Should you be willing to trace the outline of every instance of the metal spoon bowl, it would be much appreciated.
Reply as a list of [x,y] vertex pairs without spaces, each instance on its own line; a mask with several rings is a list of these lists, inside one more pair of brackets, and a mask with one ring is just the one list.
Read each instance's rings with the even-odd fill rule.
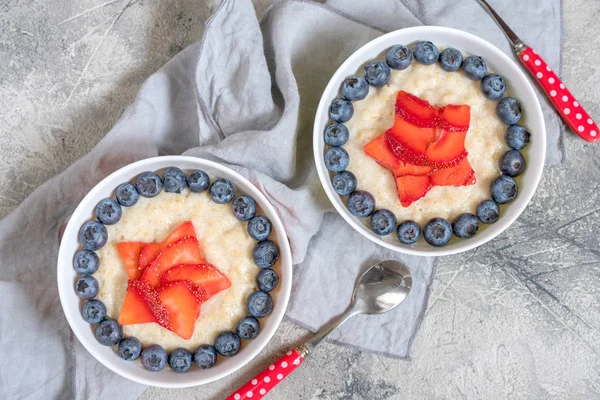
[[350,305],[345,312],[326,325],[302,346],[288,352],[249,382],[230,395],[226,400],[244,400],[249,399],[256,400],[261,398],[299,366],[310,353],[324,338],[350,318],[358,314],[380,314],[392,310],[405,300],[411,289],[412,281],[410,272],[401,262],[389,260],[373,265],[361,275],[355,285]]
[[412,278],[410,272],[406,266],[398,261],[388,260],[373,265],[362,274],[357,281],[353,291],[351,303],[344,313],[327,324],[313,337],[297,350],[303,350],[307,356],[323,339],[353,316],[360,314],[380,314],[392,310],[405,300],[412,286]]

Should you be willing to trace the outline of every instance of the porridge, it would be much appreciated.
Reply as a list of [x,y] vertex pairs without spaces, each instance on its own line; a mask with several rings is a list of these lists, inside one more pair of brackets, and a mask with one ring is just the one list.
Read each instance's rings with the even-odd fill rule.
[[123,326],[124,336],[136,336],[144,345],[158,343],[168,350],[178,347],[193,348],[203,343],[211,343],[219,332],[234,329],[236,322],[246,314],[245,302],[247,297],[256,287],[256,268],[252,259],[252,249],[255,243],[248,235],[244,225],[239,222],[231,212],[231,208],[212,202],[207,192],[201,193],[192,193],[187,190],[180,194],[162,192],[156,197],[151,199],[142,197],[136,205],[126,210],[118,224],[107,227],[109,241],[98,253],[102,265],[94,275],[100,284],[100,290],[97,298],[106,305],[108,314],[114,318],[118,316],[124,302],[129,278],[117,248],[117,243],[125,241],[159,242],[184,221],[190,220],[193,224],[205,260],[219,269],[231,282],[231,287],[216,294],[202,304],[192,338],[187,340],[155,323],[143,323]]
[[[508,148],[504,142],[505,125],[495,116],[496,102],[486,99],[479,88],[479,82],[471,80],[462,74],[444,71],[439,65],[425,65],[414,63],[404,71],[392,70],[389,83],[381,88],[372,88],[365,99],[354,102],[354,116],[346,124],[351,133],[348,141],[344,146],[350,157],[350,163],[347,169],[356,175],[358,182],[358,189],[368,191],[376,197],[378,207],[388,209],[395,213],[399,220],[413,220],[422,225],[434,217],[451,219],[464,212],[474,212],[477,204],[489,197],[490,183],[499,175],[498,160]],[[464,186],[434,186],[420,199],[405,207],[401,205],[393,175],[364,152],[364,146],[393,126],[396,95],[401,89],[427,101],[436,108],[451,104],[465,104],[470,106],[471,118],[465,141],[468,161],[475,172],[476,184]]]

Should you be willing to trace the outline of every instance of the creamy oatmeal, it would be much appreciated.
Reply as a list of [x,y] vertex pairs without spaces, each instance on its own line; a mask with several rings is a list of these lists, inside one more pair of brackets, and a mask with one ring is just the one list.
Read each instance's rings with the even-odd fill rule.
[[162,192],[155,198],[147,198],[141,197],[134,207],[124,207],[122,218],[116,225],[108,226],[108,242],[98,253],[100,260],[100,267],[94,275],[101,286],[97,299],[105,303],[109,317],[117,318],[126,296],[128,276],[116,246],[117,242],[128,241],[159,242],[183,222],[189,220],[193,222],[198,240],[206,261],[215,266],[231,280],[231,287],[218,293],[201,305],[200,315],[196,322],[194,333],[189,341],[155,323],[123,325],[124,336],[136,336],[144,345],[159,344],[169,350],[179,347],[184,347],[192,350],[200,344],[213,343],[216,335],[222,331],[234,329],[238,320],[246,315],[245,298],[256,289],[256,276],[258,269],[253,261],[251,252],[256,242],[247,234],[246,224],[239,221],[232,213],[230,204],[217,204],[212,201],[207,191],[200,193],[193,193],[187,190],[180,194]]
[[[410,67],[402,71],[392,70],[390,82],[382,88],[370,87],[368,96],[362,100],[353,102],[354,116],[346,124],[350,132],[350,138],[343,148],[349,153],[350,159],[348,170],[355,174],[358,180],[358,189],[372,193],[376,200],[377,208],[386,208],[395,213],[399,221],[411,219],[422,225],[434,217],[441,217],[451,220],[459,214],[465,212],[474,213],[478,203],[490,197],[489,188],[491,181],[499,175],[498,160],[508,148],[504,142],[505,125],[496,116],[495,109],[497,102],[485,98],[480,89],[480,81],[472,81],[460,72],[446,72],[438,64],[424,65],[413,62]],[[426,100],[435,107],[440,107],[450,104],[468,104],[471,109],[471,119],[465,142],[469,162],[476,175],[477,183],[469,186],[435,186],[422,198],[407,207],[401,206],[392,173],[378,164],[375,160],[364,153],[363,146],[382,134],[393,125],[396,96],[400,89]]]

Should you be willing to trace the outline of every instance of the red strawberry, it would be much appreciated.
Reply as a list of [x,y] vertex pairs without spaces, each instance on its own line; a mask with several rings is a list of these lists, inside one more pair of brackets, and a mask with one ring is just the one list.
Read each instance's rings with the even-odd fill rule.
[[440,117],[442,127],[449,130],[454,132],[461,131],[467,131],[469,127],[470,123],[470,106],[466,105],[448,105],[440,109],[439,117]]
[[141,280],[129,280],[127,294],[119,316],[118,320],[121,325],[134,324],[152,322],[156,322],[170,330],[170,323],[168,311],[160,301],[157,291],[146,282]]
[[448,168],[456,165],[468,155],[464,146],[465,137],[467,132],[463,131],[454,132],[443,129],[441,135],[438,140],[430,145],[424,155],[438,168]]
[[396,177],[396,184],[397,190],[402,206],[407,207],[411,204],[424,196],[431,188],[431,184],[429,176],[420,176],[404,175],[406,176]]
[[406,121],[419,127],[428,128],[435,128],[438,118],[439,110],[431,105],[430,103],[418,97],[404,91],[399,91],[397,95],[395,108],[396,114]]
[[418,153],[423,154],[431,143],[437,139],[438,135],[436,128],[430,127],[421,127],[406,120],[397,114],[396,114],[393,126],[387,131],[387,135],[393,135],[395,139],[408,149]]
[[430,176],[432,185],[437,186],[460,186],[471,185],[476,182],[475,174],[469,163],[468,159],[464,158],[457,166],[451,168],[435,170]]
[[194,237],[188,236],[180,239],[166,246],[148,267],[143,272],[141,279],[147,281],[152,287],[157,287],[160,282],[160,276],[171,267],[183,264],[202,264],[206,263],[202,258],[198,244],[198,240]]
[[171,282],[185,280],[189,280],[195,284],[203,287],[209,297],[217,293],[230,287],[231,283],[227,277],[215,267],[209,264],[198,264],[196,265],[190,264],[180,265],[167,270],[161,277],[161,286]]
[[197,319],[200,313],[200,309],[201,303],[205,300],[206,295],[202,293],[203,289],[195,285],[189,281],[178,281],[168,283],[159,289],[159,297],[161,302],[168,311],[170,330],[187,340],[192,337]]
[[420,166],[408,164],[397,159],[391,149],[385,136],[386,135],[381,135],[365,145],[363,150],[368,155],[377,161],[383,167],[391,170],[394,176],[411,175],[425,175],[433,171],[433,168],[426,166]]
[[141,250],[147,244],[143,242],[121,242],[117,244],[118,250],[125,267],[130,279],[137,280],[141,276],[141,272],[138,267],[138,262]]
[[140,254],[139,261],[139,266],[141,270],[145,269],[158,255],[164,248],[182,238],[190,236],[196,237],[195,230],[192,221],[186,221],[179,226],[160,243],[152,243],[143,248]]

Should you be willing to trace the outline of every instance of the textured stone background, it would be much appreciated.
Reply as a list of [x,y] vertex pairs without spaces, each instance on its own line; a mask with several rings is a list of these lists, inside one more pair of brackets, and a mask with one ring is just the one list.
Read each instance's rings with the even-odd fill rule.
[[[296,374],[273,392],[271,399],[483,399],[526,398],[587,399],[600,397],[600,205],[600,145],[588,145],[570,133],[565,137],[566,161],[562,166],[547,168],[536,196],[520,219],[498,239],[467,254],[441,259],[427,316],[413,348],[411,363],[360,352],[325,343]],[[23,2],[0,0],[0,218],[10,212],[36,187],[90,150],[107,132],[134,97],[141,83],[175,53],[199,38],[216,0],[31,0]],[[598,25],[600,1],[564,0],[565,26],[564,80],[592,115],[600,119],[600,63]],[[268,347],[251,365],[228,378],[200,388],[181,390],[148,389],[144,399],[219,399],[267,364],[280,352],[306,337],[307,332],[285,321]],[[254,0],[260,15],[272,0]]]

